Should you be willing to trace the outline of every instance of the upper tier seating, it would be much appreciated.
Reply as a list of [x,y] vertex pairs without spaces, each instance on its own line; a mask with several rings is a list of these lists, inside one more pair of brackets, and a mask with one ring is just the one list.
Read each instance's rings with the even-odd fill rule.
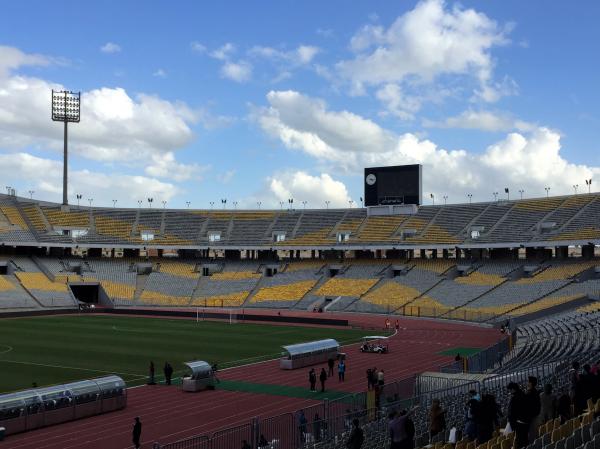
[[[585,244],[594,240],[600,240],[600,193],[556,197],[468,204],[455,204],[430,206],[422,205],[413,215],[369,216],[364,208],[322,210],[215,211],[97,208],[72,206],[70,210],[64,210],[58,205],[0,194],[0,241],[73,242],[73,238],[58,231],[72,228],[85,230],[87,234],[76,239],[80,243],[145,244],[149,242],[171,246],[206,245],[260,246],[264,247],[281,246],[305,247],[353,244],[372,245],[393,243],[417,247],[442,245],[449,246],[492,243],[506,243],[511,246],[515,243],[564,241],[566,245],[575,240]],[[273,233],[285,233],[285,241],[273,242]],[[336,239],[338,233],[349,234],[349,238],[340,243]],[[213,242],[210,236],[219,233],[219,239]]]

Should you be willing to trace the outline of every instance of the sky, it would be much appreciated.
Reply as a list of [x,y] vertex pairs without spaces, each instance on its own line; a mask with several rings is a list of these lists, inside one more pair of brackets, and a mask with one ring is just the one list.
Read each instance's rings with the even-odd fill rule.
[[279,208],[290,199],[309,208],[359,206],[363,188],[363,167],[423,163],[423,189],[426,205],[446,197],[448,203],[492,200],[495,192],[528,198],[556,194],[579,193],[600,188],[600,52],[600,4],[596,1],[563,2],[502,0],[452,2],[439,0],[358,2],[326,1],[197,2],[193,1],[108,1],[97,2],[23,0],[2,3],[0,17],[0,185],[13,187],[19,195],[52,201],[62,201],[62,124],[50,120],[51,89],[81,91],[81,122],[69,126],[69,199],[73,203],[77,194],[99,206],[137,207],[140,200],[172,208],[217,208],[225,198],[227,208]]

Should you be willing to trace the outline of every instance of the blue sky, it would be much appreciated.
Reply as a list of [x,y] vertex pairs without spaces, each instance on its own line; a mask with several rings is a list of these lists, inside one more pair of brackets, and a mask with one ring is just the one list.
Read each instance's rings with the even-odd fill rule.
[[547,185],[555,194],[586,190],[583,180],[594,179],[593,188],[600,182],[600,94],[596,83],[600,76],[598,52],[600,5],[592,1],[578,2],[577,8],[565,2],[519,1],[456,2],[429,0],[418,2],[183,2],[11,2],[3,5],[0,20],[0,178],[23,194],[32,189],[38,199],[61,200],[61,126],[49,120],[49,89],[62,87],[83,92],[82,122],[71,127],[71,199],[79,192],[96,204],[130,206],[150,196],[171,206],[205,208],[224,197],[242,207],[277,207],[281,200],[309,201],[309,207],[323,207],[326,198],[339,207],[359,203],[363,184],[361,175],[363,166],[414,163],[424,164],[424,192],[452,202],[466,201],[467,192],[480,200],[490,200],[494,191],[525,190],[525,196],[542,196]]

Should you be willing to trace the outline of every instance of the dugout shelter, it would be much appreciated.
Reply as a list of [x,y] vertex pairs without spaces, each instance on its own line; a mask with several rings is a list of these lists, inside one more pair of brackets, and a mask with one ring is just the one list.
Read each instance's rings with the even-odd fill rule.
[[111,375],[99,378],[52,386],[32,389],[0,395],[0,427],[4,427],[6,435],[25,431],[121,409],[126,407],[127,399],[125,382],[118,376]]
[[284,346],[282,357],[280,360],[280,369],[294,369],[326,362],[329,358],[337,359],[340,345],[335,339],[326,339],[322,340]]

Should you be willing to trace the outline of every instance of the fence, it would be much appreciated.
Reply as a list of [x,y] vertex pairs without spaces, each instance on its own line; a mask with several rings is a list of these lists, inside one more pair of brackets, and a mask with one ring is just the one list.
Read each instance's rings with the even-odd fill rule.
[[477,353],[467,357],[465,360],[456,361],[440,366],[439,371],[443,373],[484,373],[495,366],[500,364],[502,359],[511,349],[516,337],[516,331],[509,336],[507,336],[493,345]]

